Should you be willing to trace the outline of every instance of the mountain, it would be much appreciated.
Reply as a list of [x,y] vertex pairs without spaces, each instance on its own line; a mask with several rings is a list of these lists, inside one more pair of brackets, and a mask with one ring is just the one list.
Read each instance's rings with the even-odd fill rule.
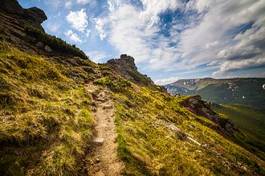
[[171,84],[165,85],[165,87],[171,94],[192,95],[200,95],[205,100],[216,103],[221,104],[240,104],[262,109],[265,108],[265,90],[263,87],[265,83],[265,78],[245,78],[223,79],[219,79],[205,78],[203,79],[192,79],[180,80],[176,82]]
[[211,175],[265,175],[265,165],[264,158],[237,141],[236,135],[241,133],[232,122],[215,113],[208,104],[199,97],[175,97],[170,95],[160,87],[155,85],[150,78],[138,72],[131,56],[123,55],[104,64],[93,63],[82,51],[58,38],[46,34],[41,25],[46,16],[43,11],[37,8],[24,9],[14,0],[2,0],[0,8],[0,169],[0,175],[57,175],[110,175]]

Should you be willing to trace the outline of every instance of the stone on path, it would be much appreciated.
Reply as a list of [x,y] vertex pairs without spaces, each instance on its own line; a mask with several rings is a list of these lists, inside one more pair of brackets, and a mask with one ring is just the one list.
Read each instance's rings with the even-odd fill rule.
[[104,138],[102,138],[98,137],[94,139],[93,142],[94,143],[100,145],[102,145],[104,142]]

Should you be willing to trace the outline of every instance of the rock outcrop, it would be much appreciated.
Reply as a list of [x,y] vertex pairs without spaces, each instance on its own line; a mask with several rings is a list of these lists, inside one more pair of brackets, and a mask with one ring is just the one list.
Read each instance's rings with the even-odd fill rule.
[[25,9],[21,7],[17,0],[1,0],[0,11],[0,38],[4,39],[6,41],[15,44],[15,45],[23,50],[31,51],[32,53],[35,49],[36,50],[32,44],[29,44],[29,42],[34,41],[35,43],[36,39],[33,36],[28,34],[27,32],[29,29],[37,31],[44,32],[44,30],[41,25],[41,23],[47,19],[47,17],[45,13],[40,9],[36,7]]
[[181,102],[182,103],[180,104],[193,113],[197,115],[205,117],[213,122],[219,126],[218,130],[228,136],[233,136],[231,135],[235,134],[233,133],[239,129],[236,129],[233,123],[227,119],[220,118],[219,115],[212,110],[210,105],[207,102],[203,101],[199,95],[196,96],[192,96],[188,98]]
[[146,75],[140,74],[135,64],[135,62],[134,58],[125,54],[123,54],[117,59],[112,59],[107,62],[108,67],[109,66],[116,72],[120,75],[129,80],[135,83],[146,86],[155,86],[155,85],[151,79]]
[[26,9],[24,10],[25,14],[31,18],[35,23],[40,24],[46,20],[47,20],[47,17],[45,13],[40,9],[36,7],[31,7],[33,8]]
[[40,24],[46,20],[47,20],[47,17],[43,10],[40,9],[36,7],[34,7],[27,9],[23,9],[17,1],[18,0],[1,0],[0,12],[1,11],[8,13],[13,16],[18,17],[17,19],[23,20],[24,19],[30,22],[34,23],[35,27],[41,28],[41,26]]
[[36,7],[25,9],[21,7],[17,0],[1,0],[0,7],[0,39],[13,44],[22,50],[31,53],[39,54],[49,56],[70,56],[74,57],[76,56],[85,59],[89,58],[82,51],[74,46],[68,44],[64,41],[54,36],[46,34],[42,26],[41,25],[47,18],[46,14],[40,9]]

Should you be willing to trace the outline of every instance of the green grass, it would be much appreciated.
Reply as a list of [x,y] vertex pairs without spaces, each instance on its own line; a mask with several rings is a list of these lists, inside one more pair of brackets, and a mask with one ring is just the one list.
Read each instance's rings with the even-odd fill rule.
[[[220,135],[215,131],[204,125],[196,120],[199,118],[208,124],[207,119],[193,115],[178,104],[184,97],[177,98],[171,97],[164,93],[132,84],[131,87],[127,87],[124,92],[118,92],[114,93],[116,105],[116,122],[118,135],[119,155],[125,163],[126,167],[124,175],[217,175],[254,175],[252,174],[264,175],[264,162],[249,152]],[[197,141],[202,144],[201,146],[181,138],[178,133],[170,131],[167,127],[160,123],[161,121],[172,124],[179,128],[183,133],[187,134]]]
[[71,73],[76,72],[88,78],[91,74],[77,67],[63,65],[51,59],[45,58],[35,55],[30,55],[13,48],[5,43],[1,43],[0,48],[0,116],[0,142],[1,146],[0,153],[0,173],[7,175],[76,175],[82,171],[82,160],[85,156],[85,153],[90,141],[92,133],[92,127],[94,120],[90,112],[91,95],[86,92],[82,79],[78,78],[73,79]]
[[[65,64],[65,62],[73,62],[72,58],[60,60],[53,58],[46,58],[36,55],[30,55],[20,51],[6,44],[0,43],[0,50],[0,118],[0,173],[4,175],[81,175],[85,173],[84,159],[91,140],[94,120],[90,111],[92,104],[91,99],[92,95],[85,90],[85,83],[90,82],[108,89],[112,92],[115,108],[115,120],[118,137],[118,154],[125,164],[124,175],[208,175],[265,175],[265,163],[259,158],[215,132],[207,125],[216,125],[205,118],[196,116],[180,106],[180,102],[187,97],[172,97],[158,88],[139,86],[117,75],[105,65],[91,65],[91,61],[74,60],[80,64]],[[199,145],[186,139],[184,133],[202,144]],[[181,132],[172,131],[167,124],[171,124],[181,130]]]
[[245,145],[252,151],[262,158],[265,159],[265,141],[261,139],[265,139],[265,110],[255,109],[247,106],[237,105],[222,105],[220,106],[214,106],[214,110],[217,112],[224,118],[230,119],[243,133],[245,135],[237,135],[239,142],[240,140],[243,145]]

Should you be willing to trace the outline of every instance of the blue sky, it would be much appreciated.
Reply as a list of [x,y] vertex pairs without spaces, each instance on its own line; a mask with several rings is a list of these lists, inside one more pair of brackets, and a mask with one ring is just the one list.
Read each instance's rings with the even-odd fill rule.
[[19,0],[20,4],[25,8],[36,6],[44,10],[49,19],[43,23],[46,32],[59,37],[72,44],[76,44],[79,47],[95,62],[105,62],[110,59],[119,57],[120,54],[125,53],[134,57],[139,70],[152,78],[156,83],[161,84],[172,82],[178,79],[187,78],[212,77],[218,78],[235,77],[265,77],[265,0],[240,0],[242,1],[212,0]]

